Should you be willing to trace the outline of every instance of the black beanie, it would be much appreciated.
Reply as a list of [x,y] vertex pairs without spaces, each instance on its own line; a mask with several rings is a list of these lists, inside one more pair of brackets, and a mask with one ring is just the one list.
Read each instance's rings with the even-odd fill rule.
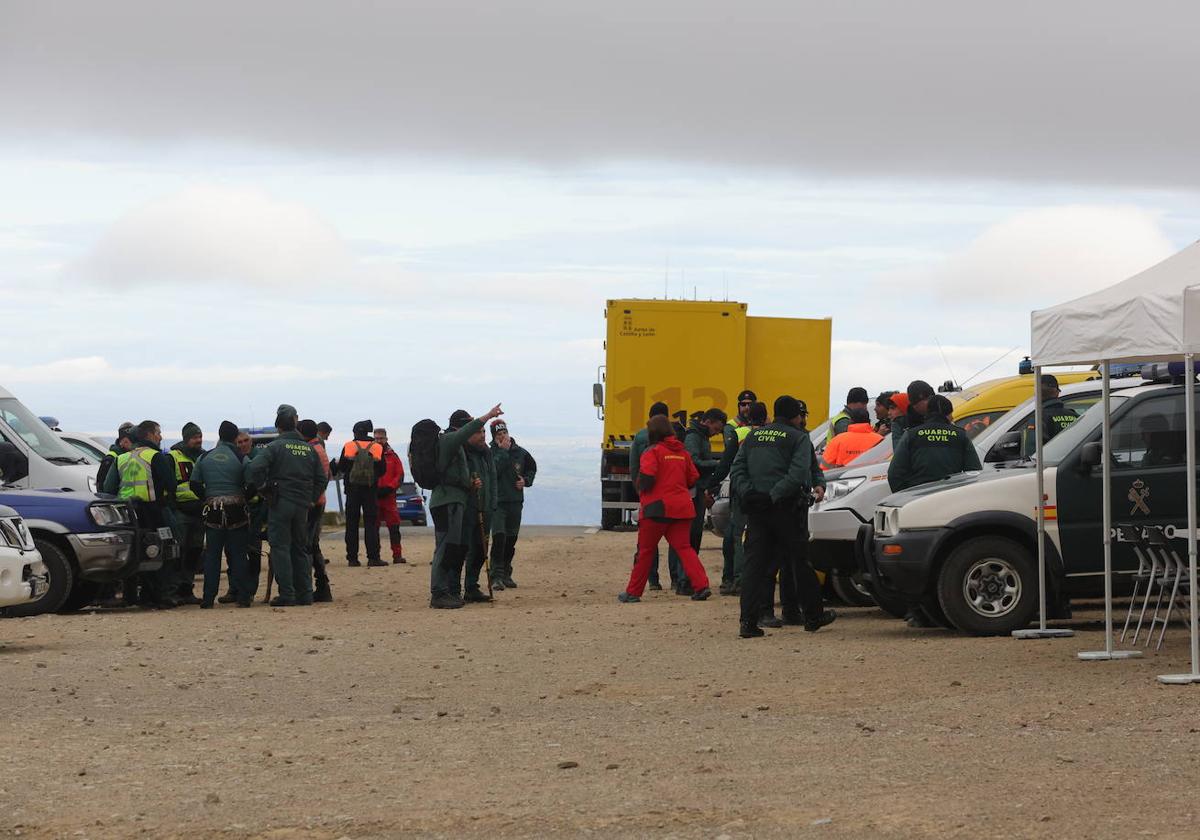
[[195,436],[203,434],[201,429],[195,422],[188,422],[183,427],[181,431],[181,437],[184,442]]
[[649,410],[649,417],[660,416],[669,416],[669,409],[666,403],[661,401],[659,401],[652,404]]
[[906,392],[910,405],[917,403],[934,395],[935,391],[930,384],[922,380],[913,380],[907,387]]
[[801,412],[801,406],[798,400],[788,395],[784,395],[777,398],[774,404],[774,417],[785,420],[791,420],[798,416]]
[[218,432],[218,436],[220,441],[232,443],[236,438],[239,432],[237,425],[230,421],[226,420],[221,422]]
[[846,401],[847,404],[854,403],[868,403],[869,397],[867,390],[862,387],[854,387],[849,390]]
[[473,418],[471,414],[465,410],[459,409],[452,413],[449,420],[449,428],[456,429],[462,428],[466,423],[470,422]]

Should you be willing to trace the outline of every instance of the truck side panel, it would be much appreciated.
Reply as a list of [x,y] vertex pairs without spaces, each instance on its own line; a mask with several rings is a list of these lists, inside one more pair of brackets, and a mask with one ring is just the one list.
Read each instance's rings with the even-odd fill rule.
[[746,319],[746,364],[744,386],[752,389],[770,410],[776,397],[787,394],[806,401],[809,409],[808,427],[814,428],[827,419],[830,388],[831,320],[764,317],[751,316]]

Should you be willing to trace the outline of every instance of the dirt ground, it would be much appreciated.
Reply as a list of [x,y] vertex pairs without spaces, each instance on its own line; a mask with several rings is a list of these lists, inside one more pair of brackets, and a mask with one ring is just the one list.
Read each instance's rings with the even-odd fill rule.
[[[843,610],[839,622],[815,635],[790,627],[757,640],[737,639],[735,599],[716,597],[703,604],[661,592],[636,605],[618,605],[635,537],[548,527],[525,534],[515,566],[520,589],[499,594],[497,603],[444,612],[427,609],[430,532],[406,530],[411,565],[380,569],[331,567],[336,603],[305,609],[114,611],[0,621],[0,837],[328,838],[581,836],[710,838],[777,837],[1197,837],[1200,824],[1188,800],[1200,783],[1200,687],[1161,687],[1153,676],[1188,669],[1186,633],[1174,627],[1163,653],[1134,662],[1081,663],[1074,653],[1103,646],[1094,611],[1081,617],[1074,640],[965,639],[940,630],[912,630],[872,609]],[[719,579],[720,553],[709,534],[702,560]],[[330,558],[344,556],[336,537],[326,539]]]

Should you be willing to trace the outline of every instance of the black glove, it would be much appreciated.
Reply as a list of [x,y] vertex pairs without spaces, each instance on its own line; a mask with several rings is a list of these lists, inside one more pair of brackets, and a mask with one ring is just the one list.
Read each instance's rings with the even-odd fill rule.
[[773,503],[770,494],[762,491],[753,490],[745,494],[742,499],[742,509],[749,514],[757,514],[766,513],[771,510]]

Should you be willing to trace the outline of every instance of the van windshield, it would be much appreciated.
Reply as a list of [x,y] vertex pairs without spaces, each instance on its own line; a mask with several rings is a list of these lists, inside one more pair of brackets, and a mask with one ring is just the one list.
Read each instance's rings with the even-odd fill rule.
[[[1046,443],[1043,449],[1044,462],[1046,466],[1056,466],[1103,424],[1103,400],[1092,405],[1077,421]],[[1121,404],[1129,399],[1128,396],[1112,394],[1110,398],[1110,413],[1115,414]]]
[[0,420],[7,426],[7,430],[0,430],[5,438],[10,437],[9,430],[23,441],[27,446],[44,459],[55,463],[66,464],[86,463],[80,454],[62,440],[15,398],[0,398]]

